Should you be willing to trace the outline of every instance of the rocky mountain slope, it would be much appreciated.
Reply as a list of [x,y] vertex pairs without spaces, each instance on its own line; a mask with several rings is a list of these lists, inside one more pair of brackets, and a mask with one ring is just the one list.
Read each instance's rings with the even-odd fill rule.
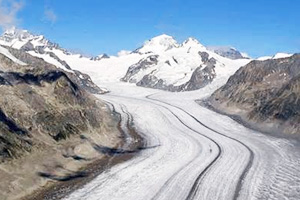
[[91,82],[83,82],[84,77],[78,78],[84,74],[77,75],[75,71],[65,71],[51,64],[47,63],[42,59],[33,57],[22,50],[0,47],[0,165],[0,176],[2,180],[0,184],[0,199],[9,199],[25,195],[24,191],[29,193],[33,190],[46,184],[47,180],[42,174],[59,179],[75,175],[77,170],[101,156],[93,145],[100,145],[113,147],[119,144],[118,117],[113,115],[108,107],[102,102],[87,92],[84,88],[95,89]]
[[283,133],[300,138],[300,55],[296,54],[292,56],[275,59],[270,59],[263,61],[256,60],[251,62],[237,71],[232,77],[230,77],[227,83],[213,94],[210,99],[210,104],[215,108],[227,114],[239,116],[238,117],[249,125],[260,130],[271,133],[275,135]]

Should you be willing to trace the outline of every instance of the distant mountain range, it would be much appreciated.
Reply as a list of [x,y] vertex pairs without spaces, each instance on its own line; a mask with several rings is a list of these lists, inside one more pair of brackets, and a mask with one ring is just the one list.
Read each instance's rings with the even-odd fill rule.
[[136,84],[140,86],[148,87],[172,91],[186,91],[195,90],[204,87],[216,78],[220,76],[224,76],[224,70],[226,74],[230,74],[239,67],[250,61],[242,56],[236,49],[234,52],[236,56],[233,59],[233,48],[228,49],[228,53],[224,53],[225,49],[222,50],[223,54],[216,50],[212,51],[208,49],[193,38],[189,38],[180,45],[173,37],[166,35],[161,35],[153,38],[148,41],[141,47],[131,52],[121,52],[119,57],[104,54],[89,58],[78,54],[74,54],[67,50],[62,48],[57,44],[50,41],[41,35],[34,35],[25,30],[19,30],[14,28],[5,32],[0,38],[0,44],[25,51],[34,56],[39,57],[65,70],[77,70],[82,71],[83,66],[93,66],[97,68],[103,67],[103,80],[120,80]]
[[[60,47],[60,45],[50,41],[42,35],[33,35],[29,31],[13,28],[4,32],[0,39],[0,45],[7,46],[27,52],[33,56],[41,58],[45,61],[65,70],[77,73],[80,78],[79,72],[89,72],[97,70],[101,70],[101,77],[96,77],[100,81],[117,81],[121,80],[125,82],[133,83],[139,86],[147,87],[171,91],[187,91],[196,90],[202,88],[214,81],[220,79],[225,80],[242,66],[252,61],[245,53],[242,53],[232,47],[206,47],[194,38],[189,38],[182,43],[178,43],[173,37],[164,34],[153,38],[145,42],[143,46],[133,51],[122,51],[116,56],[110,56],[106,54],[102,54],[94,57],[87,57],[73,53]],[[274,57],[262,57],[261,60],[276,58],[292,55],[284,54],[279,54]]]

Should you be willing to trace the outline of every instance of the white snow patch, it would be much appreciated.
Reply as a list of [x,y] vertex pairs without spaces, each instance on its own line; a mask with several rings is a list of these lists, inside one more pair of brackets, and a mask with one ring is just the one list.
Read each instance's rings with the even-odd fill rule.
[[39,54],[33,51],[32,51],[27,52],[31,55],[35,57],[42,58],[44,61],[54,65],[57,67],[62,69],[68,72],[73,73],[74,73],[73,71],[68,69],[58,61],[50,56],[51,55],[45,54]]
[[155,53],[157,54],[173,48],[179,46],[176,40],[172,37],[168,35],[164,34],[153,38],[150,40],[145,42],[143,46],[139,49],[138,50],[139,53],[148,53],[150,52]]
[[271,58],[276,59],[277,59],[290,57],[294,54],[282,53],[278,53],[276,54]]
[[241,55],[245,58],[251,58],[247,53],[243,52],[241,52]]
[[127,50],[122,50],[120,51],[119,51],[117,55],[119,56],[117,57],[119,57],[128,55],[132,52]]

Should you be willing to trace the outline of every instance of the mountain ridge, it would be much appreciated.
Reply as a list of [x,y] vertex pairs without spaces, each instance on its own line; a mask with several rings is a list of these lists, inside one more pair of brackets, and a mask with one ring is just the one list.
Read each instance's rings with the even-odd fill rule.
[[[164,34],[156,36],[147,41],[139,48],[133,51],[124,51],[118,56],[110,56],[103,54],[93,57],[86,57],[79,54],[74,54],[67,50],[62,48],[57,44],[51,42],[41,35],[36,36],[26,31],[19,31],[14,29],[4,33],[0,40],[0,44],[23,50],[34,56],[38,57],[65,70],[72,72],[85,72],[92,75],[91,71],[97,71],[102,69],[102,73],[101,77],[93,77],[91,78],[107,82],[121,80],[126,82],[133,83],[139,86],[147,87],[171,91],[175,92],[195,90],[202,88],[219,78],[226,79],[231,75],[240,67],[251,61],[251,59],[246,58],[234,48],[228,48],[234,52],[233,55],[238,55],[238,57],[230,58],[230,57],[211,50],[200,43],[197,39],[190,37],[181,43],[177,42],[172,36]],[[145,66],[143,60],[155,56],[157,61],[153,64]],[[214,65],[206,69],[208,59],[214,59]],[[103,93],[107,89],[102,89]]]

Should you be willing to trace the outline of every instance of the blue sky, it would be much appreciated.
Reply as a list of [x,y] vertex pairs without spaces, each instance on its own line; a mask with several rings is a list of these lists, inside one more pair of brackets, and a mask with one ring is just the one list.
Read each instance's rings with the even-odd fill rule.
[[[14,9],[6,2],[13,2],[17,5],[15,0],[0,0],[1,9],[11,9],[6,12],[14,17],[10,23],[33,32],[43,34],[48,38],[66,48],[94,55],[102,53],[115,54],[121,49],[132,50],[140,46],[146,40],[163,33],[173,35],[179,42],[190,36],[197,38],[203,45],[229,45],[247,53],[254,57],[274,54],[278,52],[300,52],[300,0],[294,0],[213,0],[110,0],[22,0],[20,6]],[[0,26],[2,17],[0,13]]]

